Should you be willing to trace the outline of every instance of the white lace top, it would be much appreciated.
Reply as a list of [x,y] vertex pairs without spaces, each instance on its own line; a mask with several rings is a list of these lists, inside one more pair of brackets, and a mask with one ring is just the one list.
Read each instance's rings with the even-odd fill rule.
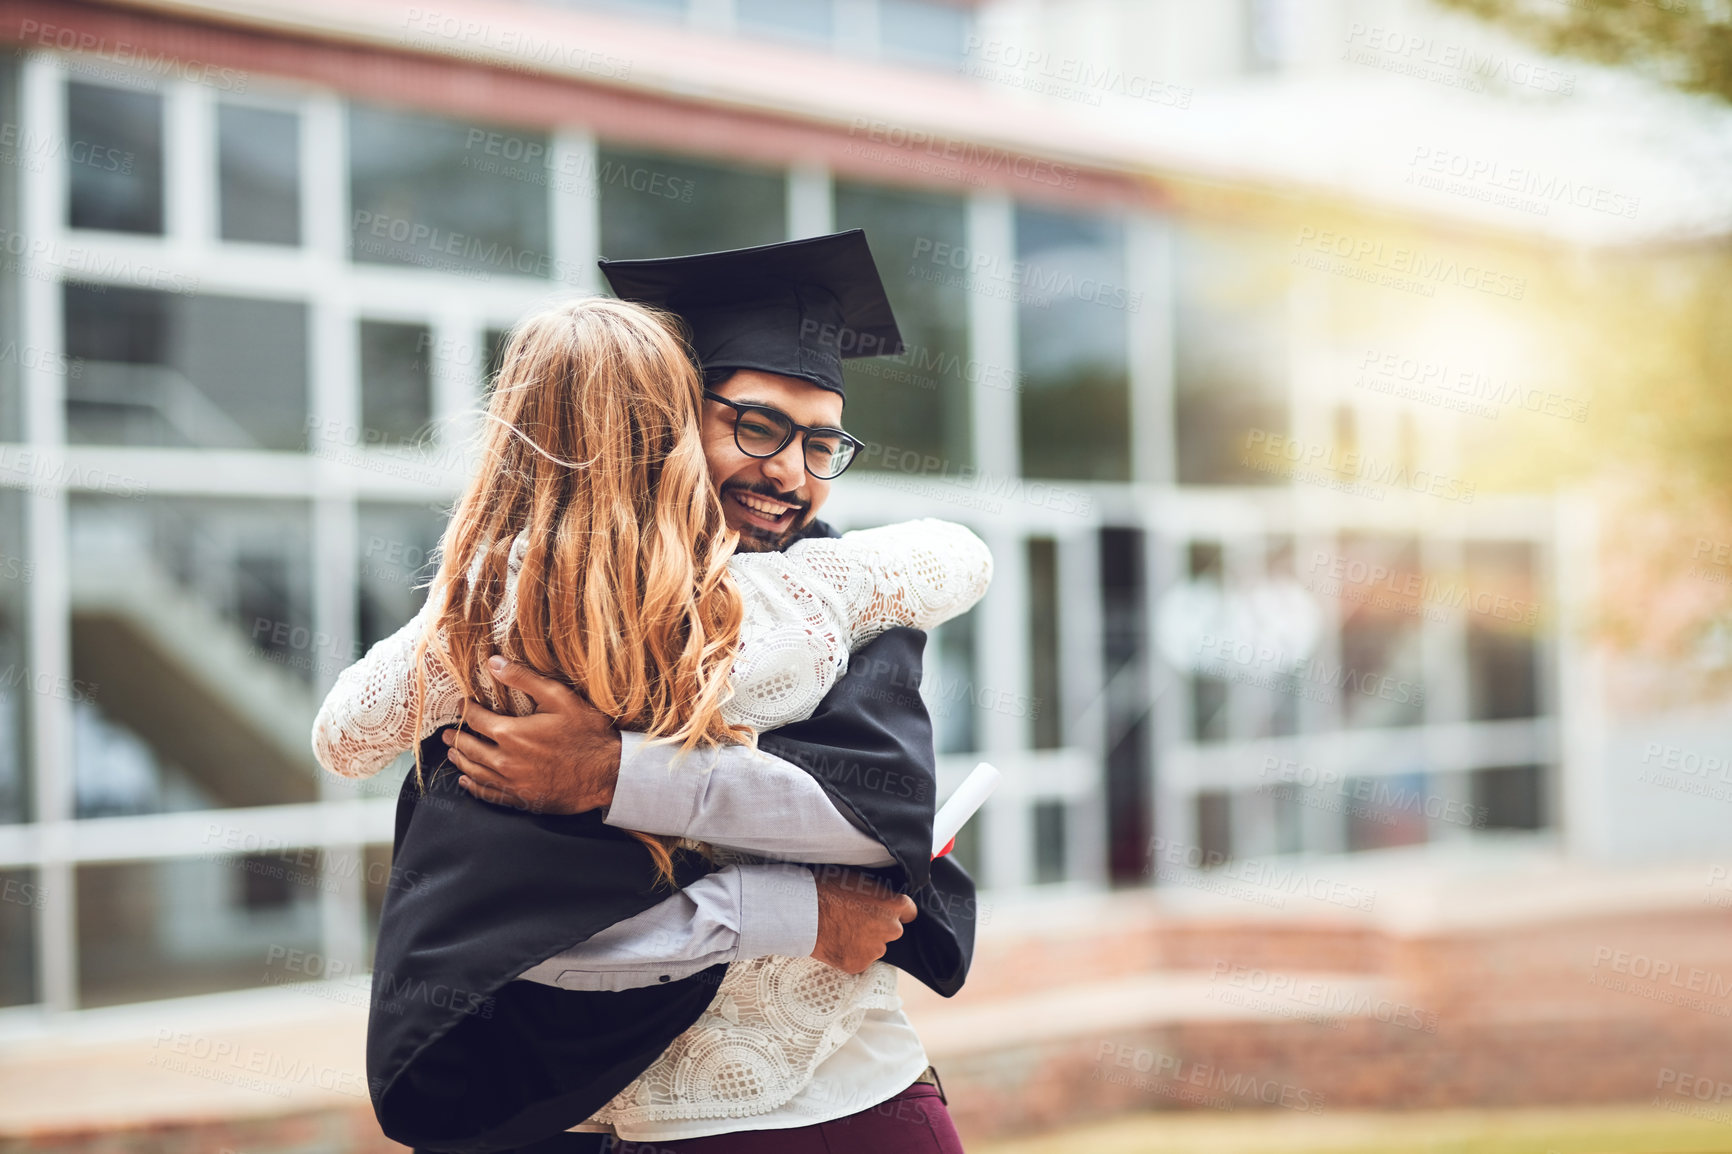
[[[984,593],[992,573],[992,556],[977,536],[958,524],[926,519],[797,543],[785,552],[736,554],[729,563],[743,595],[741,642],[732,670],[732,695],[722,710],[728,720],[763,730],[806,719],[846,668],[850,652],[894,625],[928,629],[971,608]],[[789,1102],[811,1082],[814,1069],[853,1036],[871,1011],[899,1010],[894,969],[881,961],[855,976],[810,958],[765,957],[731,964],[709,1008],[655,1063],[590,1119],[628,1132],[659,1123],[763,1116]],[[413,652],[441,593],[436,589],[419,615],[340,675],[314,722],[313,749],[324,768],[351,778],[376,773],[422,738],[458,720],[463,697],[460,686],[431,655],[426,662],[428,701],[419,733],[414,724]],[[509,556],[507,593],[495,623],[499,637],[515,611],[516,578],[527,543],[520,535]],[[528,713],[532,703],[512,692],[513,711]],[[752,860],[717,850],[718,860]]]
[[[808,718],[847,666],[850,651],[896,625],[928,629],[968,610],[982,597],[992,574],[992,556],[977,536],[961,525],[931,518],[797,542],[785,552],[737,553],[728,563],[743,596],[743,622],[731,678],[732,696],[722,707],[726,719],[761,731]],[[423,738],[460,719],[463,688],[429,651],[425,664],[427,699],[420,731],[416,732],[412,656],[423,631],[444,598],[437,588],[414,619],[373,646],[363,658],[340,674],[314,721],[313,750],[323,768],[348,778],[374,775]],[[528,541],[520,534],[508,558],[507,588],[494,624],[500,641],[516,610],[516,580]],[[529,713],[533,702],[511,690],[513,713]]]

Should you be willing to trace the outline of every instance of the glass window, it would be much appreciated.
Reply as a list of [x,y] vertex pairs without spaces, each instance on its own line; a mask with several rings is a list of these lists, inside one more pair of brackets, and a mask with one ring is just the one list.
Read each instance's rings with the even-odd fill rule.
[[1484,828],[1535,830],[1544,826],[1543,768],[1533,765],[1481,769],[1472,772],[1471,795],[1475,814],[1484,813]]
[[483,343],[485,354],[484,376],[482,382],[484,393],[491,393],[503,363],[510,333],[508,329],[489,328],[484,332]]
[[270,960],[278,949],[317,952],[320,946],[318,853],[292,849],[250,854],[237,851],[262,839],[246,830],[215,831],[210,852],[202,856],[149,861],[82,865],[76,870],[79,1004],[89,1007],[259,986],[271,980]]
[[426,430],[432,416],[431,329],[424,325],[362,320],[359,335],[363,424],[363,440],[366,444],[416,441]]
[[1115,883],[1134,883],[1146,876],[1147,864],[1144,852],[1150,833],[1148,726],[1153,716],[1152,696],[1147,693],[1146,652],[1150,643],[1144,558],[1145,538],[1141,529],[1108,527],[1099,531],[1099,557],[1106,715],[1105,765],[1110,874]]
[[1023,391],[1020,398],[1022,471],[1025,476],[1113,481],[1130,479],[1130,444],[1127,317],[1141,303],[1125,289],[1122,228],[1115,220],[1019,207],[1016,216],[1017,257],[1020,267],[1012,280],[1019,304],[1019,344]]
[[681,255],[773,243],[786,239],[786,179],[781,172],[723,165],[603,145],[598,149],[601,253],[607,259],[633,259]]
[[1034,855],[1034,879],[1037,884],[1063,882],[1066,874],[1066,822],[1067,808],[1062,801],[1049,800],[1037,802],[1032,808]]
[[1198,743],[1213,743],[1227,741],[1229,734],[1229,683],[1222,678],[1210,674],[1198,673],[1191,678],[1191,718],[1192,740]]
[[968,38],[973,26],[971,10],[963,4],[936,0],[879,0],[879,31],[882,54],[886,59],[900,62],[956,68],[963,63]]
[[985,856],[986,823],[978,814],[974,819],[966,822],[956,835],[951,855],[960,866],[975,880],[984,887],[983,872]]
[[1061,693],[1057,545],[1052,538],[1035,537],[1027,540],[1030,663],[1029,668],[1033,697],[1043,705],[1032,721],[1032,747],[1036,749],[1055,749],[1062,745],[1060,697]]
[[1199,853],[1206,869],[1231,858],[1233,854],[1232,823],[1232,796],[1228,791],[1212,790],[1198,793],[1195,798],[1195,811]]
[[[1190,678],[1190,722],[1191,740],[1200,743],[1225,741],[1228,736],[1228,721],[1229,683],[1223,678],[1207,673],[1197,672]],[[1191,542],[1187,547],[1187,569],[1192,582],[1213,587],[1218,591],[1224,582],[1224,553],[1221,544],[1210,542]]]
[[1405,726],[1424,723],[1426,693],[1421,656],[1421,622],[1424,609],[1420,593],[1424,585],[1417,543],[1414,539],[1347,535],[1340,543],[1346,573],[1379,573],[1376,584],[1344,582],[1340,583],[1341,663],[1338,669],[1329,668],[1325,658],[1318,658],[1320,678],[1314,683],[1339,697],[1349,727]]
[[0,1007],[38,1002],[36,975],[36,912],[45,908],[49,897],[33,869],[0,869],[0,941],[7,945],[0,953]]
[[360,646],[365,649],[407,623],[426,601],[426,584],[436,572],[436,549],[448,520],[448,509],[436,506],[364,504],[358,508],[359,545],[358,622]]
[[1272,242],[1258,234],[1184,225],[1174,229],[1175,450],[1178,482],[1199,485],[1259,485],[1283,483],[1278,477],[1245,463],[1247,439],[1256,431],[1285,433],[1288,424],[1285,325],[1287,302],[1286,268]]
[[384,900],[393,883],[391,868],[393,850],[390,844],[364,846],[362,860],[366,880],[365,899],[366,944],[364,954],[369,959],[375,956],[379,924]]
[[64,288],[66,353],[73,360],[67,382],[68,438],[71,442],[172,447],[296,450],[305,447],[308,405],[307,310],[302,303],[213,296],[189,296],[138,289],[67,283]]
[[737,0],[736,17],[739,30],[747,33],[828,45],[834,35],[834,0]]
[[1340,788],[1346,800],[1346,843],[1350,852],[1424,844],[1428,840],[1427,799],[1435,795],[1424,773],[1416,771],[1370,778],[1348,777]]
[[300,244],[300,145],[299,118],[295,113],[221,103],[218,108],[218,143],[220,198],[220,234],[223,239],[285,245]]
[[316,708],[314,674],[325,683],[355,658],[312,628],[309,512],[302,503],[185,499],[128,500],[74,496],[70,509],[74,771],[78,816],[103,816],[314,801],[319,771],[307,742]]
[[68,132],[69,222],[71,227],[152,234],[164,232],[163,137],[163,99],[156,93],[133,91],[74,81],[68,84]]
[[1289,58],[1293,50],[1295,14],[1287,0],[1243,0],[1245,28],[1244,60],[1246,72],[1270,72],[1279,70]]
[[29,583],[34,579],[34,567],[24,554],[24,497],[19,491],[0,491],[0,823],[14,823],[29,820],[31,801],[28,746],[29,710],[27,703],[31,673],[25,650],[26,598]]
[[966,613],[935,628],[928,650],[921,687],[935,731],[935,749],[940,754],[963,753],[979,749],[976,712],[985,693],[995,693],[994,702],[1006,699],[996,696],[996,691],[979,685],[974,657],[976,613]]
[[468,275],[567,279],[549,255],[548,138],[545,132],[468,123],[406,111],[352,104],[349,115],[352,257],[357,262],[405,265]]
[[[0,358],[0,442],[22,441],[22,398],[21,379],[26,362],[40,364],[42,359],[31,355],[27,342],[20,342],[19,298],[20,270],[15,261],[8,260],[0,271],[0,346],[26,350],[19,356]],[[0,236],[19,237],[19,170],[25,166],[24,143],[21,139],[13,149],[0,148]],[[19,125],[17,71],[16,56],[0,60],[0,124]]]
[[973,463],[969,422],[971,384],[977,380],[1008,389],[1017,384],[1006,366],[981,366],[969,359],[966,287],[959,283],[943,283],[911,275],[910,254],[946,244],[961,250],[966,244],[966,206],[962,198],[872,187],[839,182],[835,190],[836,229],[864,228],[905,344],[904,354],[844,360],[844,378],[848,393],[845,426],[868,444],[855,468],[882,468],[888,462],[935,457],[944,462],[944,475],[954,475]]
[[[427,597],[426,587],[437,570],[436,549],[449,518],[449,507],[366,503],[358,506],[357,638],[356,653],[363,652],[379,640],[397,631],[421,609]],[[355,783],[356,791],[365,796],[395,796],[405,775],[412,770],[414,757],[406,752],[384,771]]]
[[1525,542],[1467,542],[1465,549],[1468,595],[1460,610],[1467,613],[1467,669],[1470,716],[1471,720],[1503,720],[1535,717],[1539,712],[1539,661],[1535,632],[1538,615],[1533,547]]

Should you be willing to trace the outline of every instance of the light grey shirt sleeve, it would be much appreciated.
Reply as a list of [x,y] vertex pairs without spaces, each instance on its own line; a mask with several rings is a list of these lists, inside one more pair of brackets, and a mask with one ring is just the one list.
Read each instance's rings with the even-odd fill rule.
[[744,745],[727,745],[681,754],[675,745],[646,743],[640,733],[622,732],[618,782],[604,822],[617,828],[685,838],[785,861],[800,861],[864,867],[892,866],[894,860],[885,848],[838,810],[820,784],[801,767]]
[[[798,766],[746,746],[722,746],[682,755],[674,745],[645,743],[642,733],[622,732],[619,776],[605,822],[613,827],[701,841],[714,846],[776,859],[856,866],[888,866],[894,861],[885,848],[843,816],[814,778]],[[817,900],[814,876],[800,865],[739,863],[716,871],[640,914],[612,925],[583,943],[524,972],[520,979],[576,990],[620,990],[687,978],[714,964],[771,955],[806,957],[816,946]]]
[[668,982],[691,976],[715,964],[771,955],[808,957],[817,944],[817,899],[814,875],[802,866],[779,864],[736,864],[707,875],[648,910],[610,926],[584,942],[525,971],[519,978],[571,990],[614,991]]

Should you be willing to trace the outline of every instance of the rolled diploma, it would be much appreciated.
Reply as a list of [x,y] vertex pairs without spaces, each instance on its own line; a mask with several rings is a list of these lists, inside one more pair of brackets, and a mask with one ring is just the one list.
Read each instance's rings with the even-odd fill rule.
[[1000,782],[1001,774],[996,768],[980,761],[935,814],[932,857],[936,858],[950,851],[956,835],[969,818],[980,808]]

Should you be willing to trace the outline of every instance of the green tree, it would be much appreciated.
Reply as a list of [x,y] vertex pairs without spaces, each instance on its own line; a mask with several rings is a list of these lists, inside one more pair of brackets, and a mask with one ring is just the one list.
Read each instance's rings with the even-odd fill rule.
[[1443,7],[1466,12],[1502,28],[1548,52],[1629,68],[1686,91],[1707,93],[1732,103],[1732,5],[1722,0],[1437,0]]

